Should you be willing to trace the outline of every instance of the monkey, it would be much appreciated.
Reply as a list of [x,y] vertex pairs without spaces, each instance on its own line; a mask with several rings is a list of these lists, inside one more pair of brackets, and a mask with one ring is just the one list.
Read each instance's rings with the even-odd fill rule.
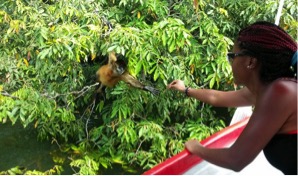
[[103,92],[101,91],[104,86],[112,88],[113,87],[120,81],[123,81],[136,88],[147,91],[151,92],[155,96],[159,94],[159,90],[158,90],[153,87],[145,85],[140,82],[130,74],[126,68],[126,64],[123,63],[117,60],[117,58],[115,54],[115,52],[110,52],[109,55],[108,63],[107,64],[102,66],[97,70],[96,74],[97,80],[100,84],[99,88],[97,89],[97,93]]

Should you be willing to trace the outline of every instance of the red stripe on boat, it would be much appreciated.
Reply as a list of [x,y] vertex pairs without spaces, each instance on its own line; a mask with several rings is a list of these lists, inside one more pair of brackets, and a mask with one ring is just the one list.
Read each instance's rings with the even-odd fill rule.
[[[196,155],[189,154],[191,153],[186,150],[183,150],[183,151],[161,163],[157,165],[151,169],[143,173],[143,175],[180,175],[184,173],[195,165],[203,161],[201,158]],[[235,124],[227,127],[220,131],[201,141],[200,143],[204,146],[211,148],[221,148],[229,145],[235,141],[241,133],[244,128],[246,125],[250,117],[246,117],[246,118]]]
[[298,134],[298,130],[293,130],[288,132],[286,133],[288,134]]

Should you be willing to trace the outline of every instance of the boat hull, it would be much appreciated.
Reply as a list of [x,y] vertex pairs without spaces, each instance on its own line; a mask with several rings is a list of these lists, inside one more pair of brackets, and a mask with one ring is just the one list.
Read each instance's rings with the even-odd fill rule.
[[[205,175],[230,175],[237,174],[237,172],[214,165],[206,161],[195,155],[193,155],[186,150],[183,151],[161,163],[149,170],[142,174],[145,175]],[[234,143],[245,127],[250,117],[247,117],[232,125],[227,127],[205,139],[200,142],[203,146],[210,148],[222,148],[231,146]],[[248,166],[239,173],[246,174],[253,174],[260,173],[260,170],[265,170],[266,174],[270,173],[276,175],[283,175],[280,171],[272,167],[267,161],[262,151],[257,158]],[[257,170],[255,170],[259,167],[262,167]]]

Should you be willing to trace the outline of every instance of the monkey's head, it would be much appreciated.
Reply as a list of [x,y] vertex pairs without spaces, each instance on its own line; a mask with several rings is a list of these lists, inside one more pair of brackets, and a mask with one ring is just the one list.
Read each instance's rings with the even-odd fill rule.
[[118,62],[114,62],[112,66],[113,74],[114,75],[118,75],[116,76],[121,75],[125,72],[126,69],[126,67],[127,66],[123,65],[117,61]]
[[127,64],[124,56],[120,54],[117,54],[116,57],[117,57],[117,61],[115,62],[114,63],[114,67],[113,65],[114,69],[113,67],[114,72],[116,71],[118,75],[119,75],[123,74],[126,70],[127,68]]
[[127,64],[126,64],[124,56],[123,56],[119,54],[115,55],[117,54],[115,52],[111,52],[110,54],[109,52],[109,64],[108,64],[110,68],[113,72],[113,75],[116,76],[122,75],[126,70],[127,66]]

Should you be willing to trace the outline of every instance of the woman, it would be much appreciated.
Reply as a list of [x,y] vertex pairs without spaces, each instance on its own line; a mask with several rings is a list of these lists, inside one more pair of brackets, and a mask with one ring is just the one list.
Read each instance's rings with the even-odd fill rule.
[[285,174],[297,174],[297,73],[297,44],[283,29],[269,22],[257,22],[241,30],[233,48],[233,53],[228,53],[228,57],[231,63],[235,84],[244,86],[241,90],[224,92],[214,90],[186,88],[183,81],[176,80],[169,84],[167,88],[183,92],[189,96],[214,106],[231,107],[247,106],[251,105],[254,106],[254,111],[247,125],[240,136],[230,148],[214,149],[204,147],[196,140],[190,140],[185,143],[186,148],[192,153],[216,165],[237,171],[241,170],[251,162],[263,150],[268,161],[275,167],[280,170]]

